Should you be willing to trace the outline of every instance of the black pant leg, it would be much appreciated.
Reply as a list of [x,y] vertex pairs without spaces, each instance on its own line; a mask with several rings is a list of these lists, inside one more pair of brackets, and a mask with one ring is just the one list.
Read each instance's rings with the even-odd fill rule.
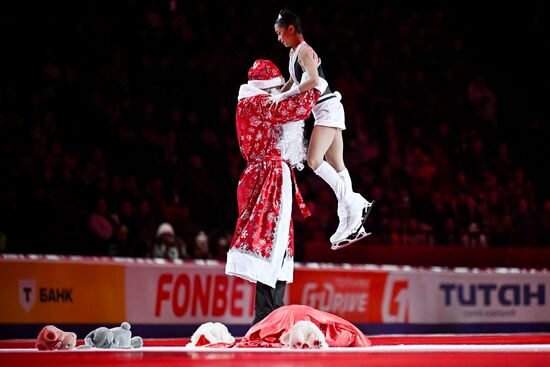
[[275,291],[275,298],[274,300],[275,308],[278,308],[284,306],[284,299],[286,286],[286,282],[284,281],[277,281]]
[[282,281],[277,281],[275,289],[267,285],[260,282],[256,282],[255,299],[255,316],[253,322],[255,324],[263,319],[276,309],[284,305],[284,298],[286,286],[286,282]]
[[275,290],[269,286],[260,282],[256,282],[255,291],[255,316],[253,322],[255,324],[262,320],[272,312],[275,308]]

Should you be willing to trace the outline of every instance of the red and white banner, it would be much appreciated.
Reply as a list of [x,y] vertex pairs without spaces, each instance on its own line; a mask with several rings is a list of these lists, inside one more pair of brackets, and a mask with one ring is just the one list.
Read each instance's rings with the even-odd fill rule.
[[314,269],[306,267],[297,267],[293,282],[289,290],[290,295],[289,300],[291,304],[303,304],[324,311],[338,315],[352,322],[381,322],[383,292],[388,273],[382,272],[367,272],[359,270],[331,269]]
[[253,314],[254,290],[254,284],[236,277],[229,277],[224,274],[224,265],[216,262],[199,262],[194,263],[154,265],[132,266],[126,266],[126,318],[133,323],[152,324],[198,324],[209,321],[219,321],[223,323],[247,324],[251,321]]

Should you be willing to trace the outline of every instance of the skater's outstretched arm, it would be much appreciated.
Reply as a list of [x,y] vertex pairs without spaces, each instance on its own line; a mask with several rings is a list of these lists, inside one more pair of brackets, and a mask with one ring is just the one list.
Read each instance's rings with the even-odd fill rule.
[[298,61],[304,72],[303,77],[299,85],[295,85],[291,78],[287,81],[281,90],[283,93],[277,95],[272,98],[273,102],[278,103],[284,99],[286,99],[301,93],[307,92],[317,87],[322,90],[323,84],[320,84],[318,68],[321,62],[314,50],[308,45],[306,45],[299,50]]

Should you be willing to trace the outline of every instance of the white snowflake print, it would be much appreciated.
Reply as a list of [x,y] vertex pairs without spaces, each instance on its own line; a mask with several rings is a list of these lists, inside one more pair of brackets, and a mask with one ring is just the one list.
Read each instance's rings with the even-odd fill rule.
[[301,107],[296,110],[297,114],[302,115],[307,113],[307,110],[303,107]]
[[261,119],[257,117],[253,117],[250,119],[251,125],[256,127],[261,123]]

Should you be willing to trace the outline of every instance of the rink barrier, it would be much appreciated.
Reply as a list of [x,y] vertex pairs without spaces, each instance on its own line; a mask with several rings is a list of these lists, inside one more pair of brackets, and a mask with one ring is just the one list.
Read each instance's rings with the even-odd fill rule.
[[[248,281],[224,275],[224,263],[212,260],[174,260],[68,256],[3,254],[0,260],[0,338],[35,336],[43,325],[52,324],[83,333],[100,326],[117,326],[123,321],[130,322],[135,333],[148,337],[188,337],[202,322],[217,321],[224,323],[238,336],[247,331],[253,316],[254,285]],[[294,282],[287,289],[286,304],[305,304],[340,316],[352,322],[369,334],[408,333],[545,332],[550,331],[550,306],[548,300],[550,278],[548,269],[492,268],[486,269],[429,267],[359,264],[304,263],[295,265]]]

